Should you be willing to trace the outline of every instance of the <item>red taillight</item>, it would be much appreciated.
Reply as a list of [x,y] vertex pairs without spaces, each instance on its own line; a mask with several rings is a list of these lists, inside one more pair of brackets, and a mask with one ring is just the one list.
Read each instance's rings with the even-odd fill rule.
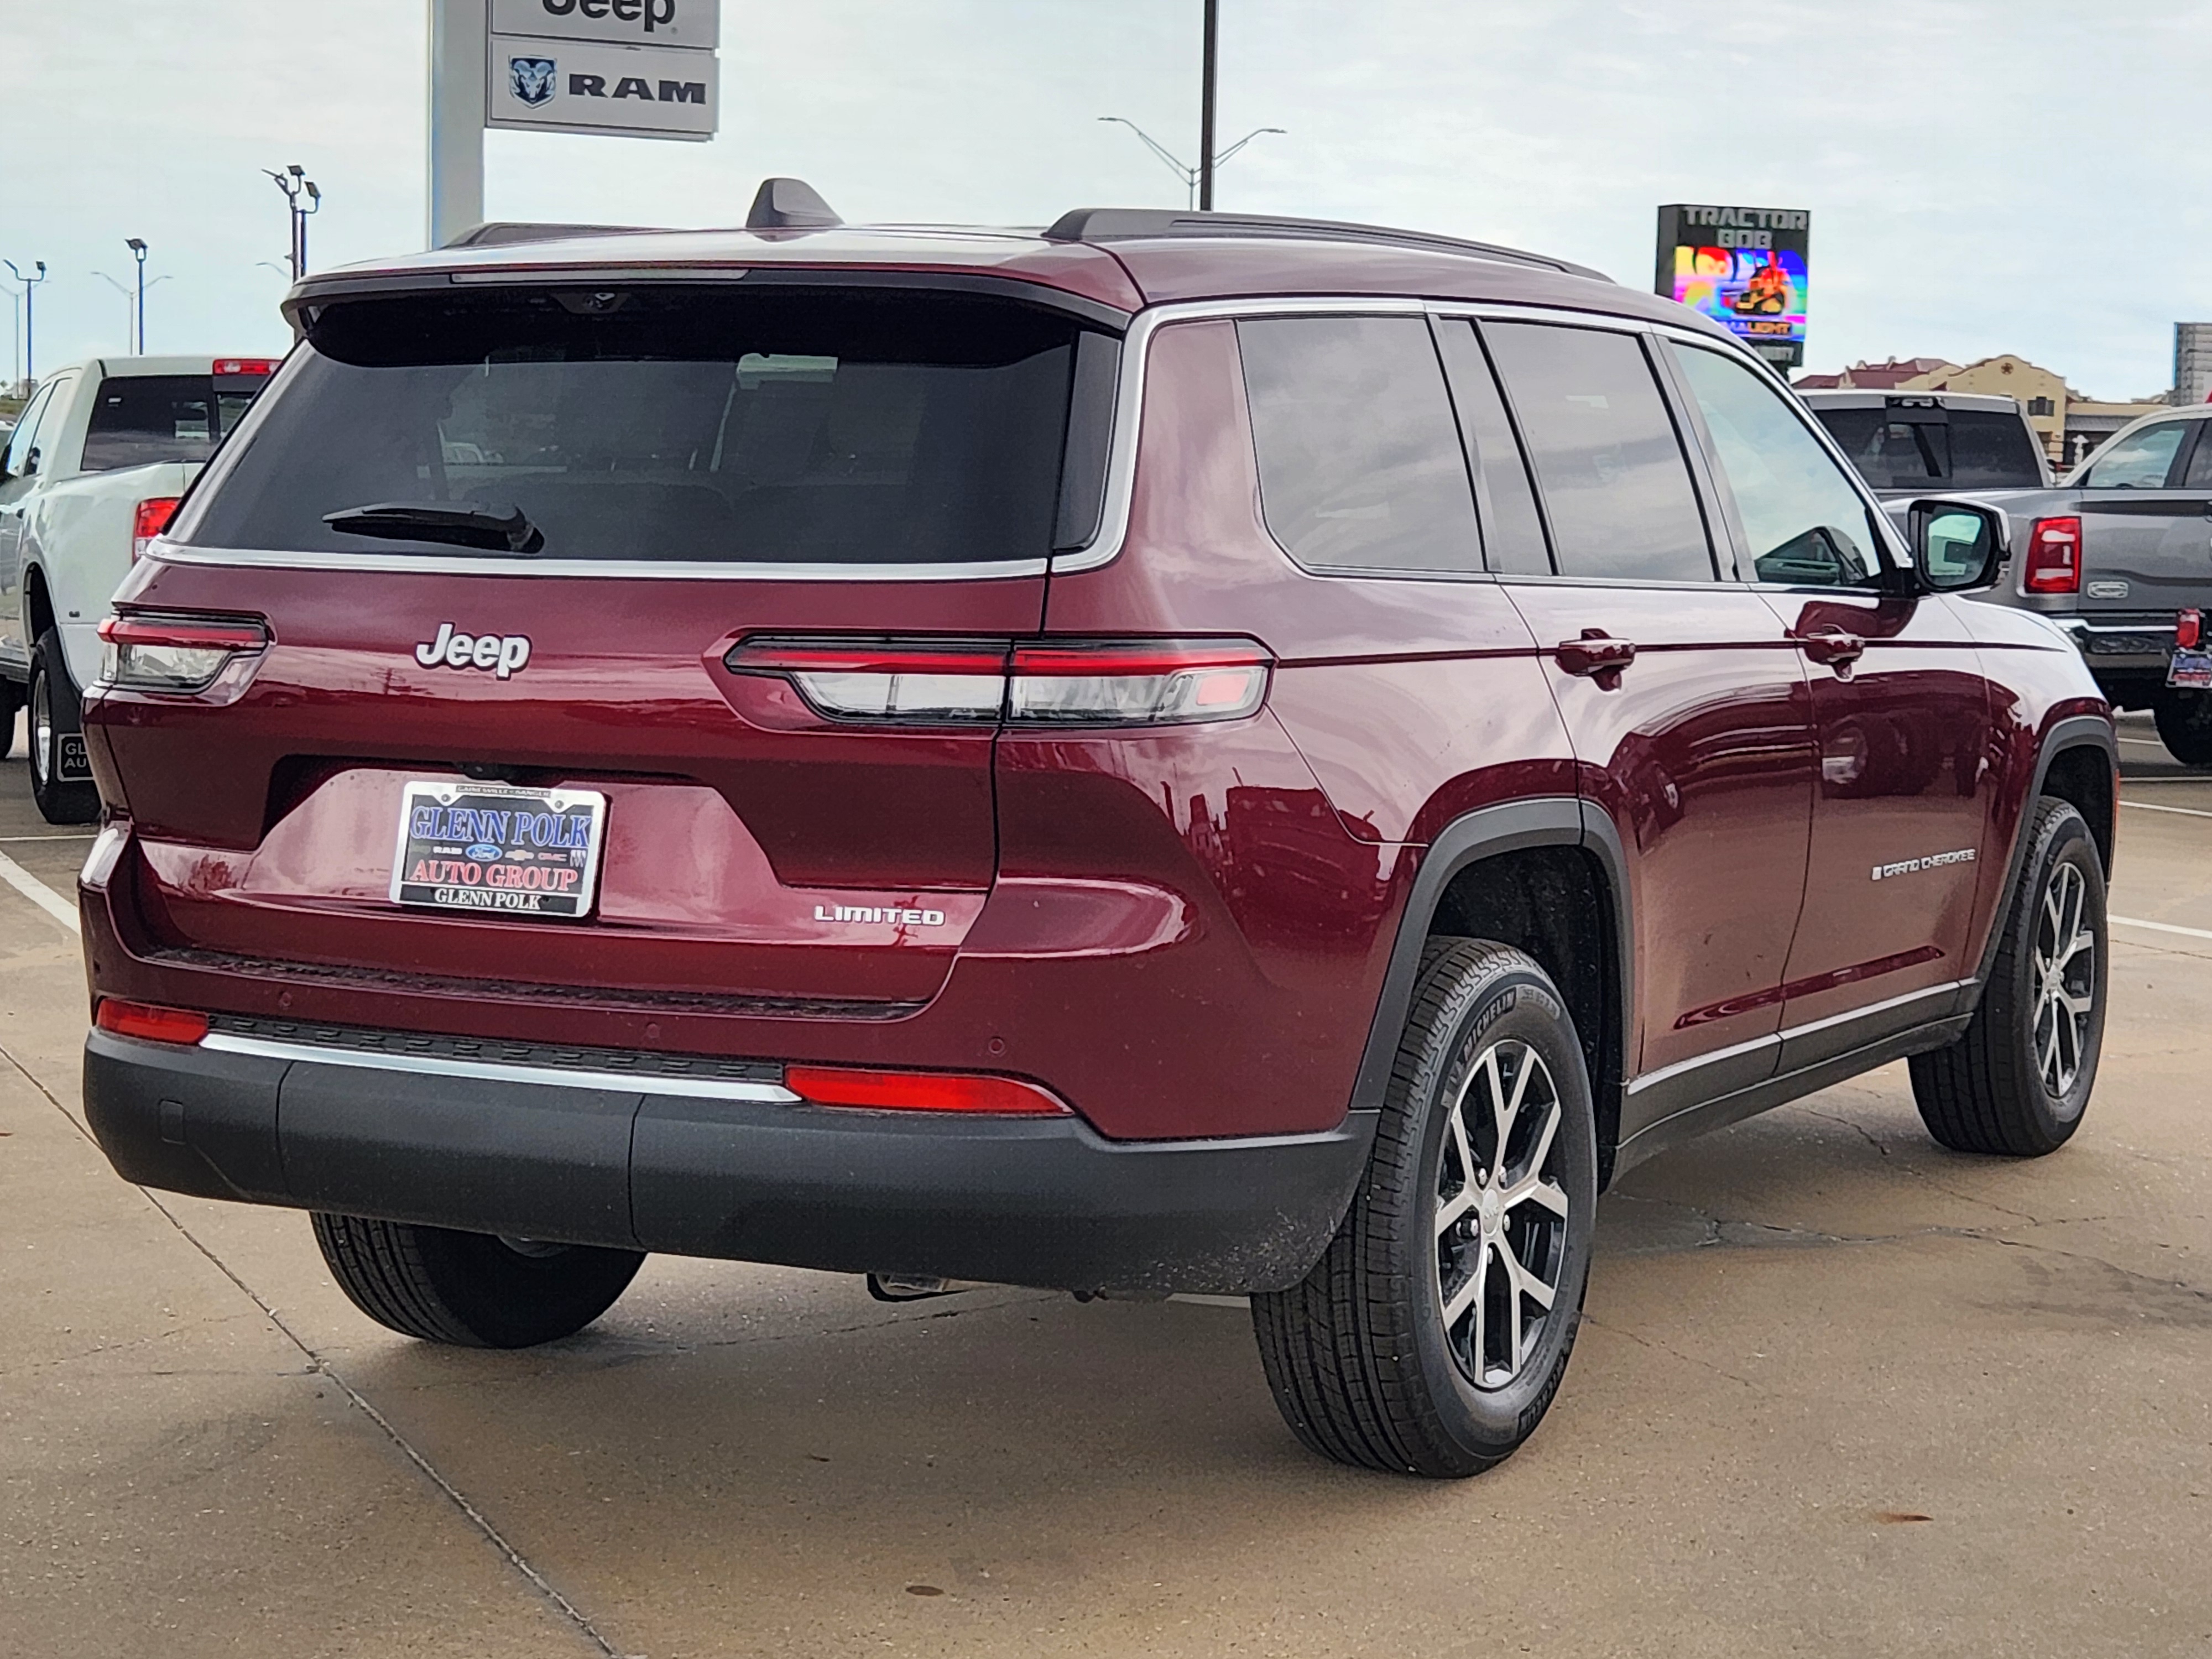
[[213,362],[212,374],[220,377],[250,376],[265,378],[272,374],[278,366],[276,360],[259,359],[219,359]]
[[788,679],[817,712],[836,719],[927,724],[1114,726],[1173,724],[1237,719],[1255,712],[1264,700],[1273,658],[1253,641],[1079,641],[1030,643],[996,640],[788,638],[757,636],[742,641],[727,653],[724,665],[733,672],[774,675]]
[[2177,618],[2175,642],[2178,649],[2192,650],[2198,648],[2203,639],[2203,612],[2196,609],[2185,609],[2179,611]]
[[101,1030],[143,1040],[184,1045],[198,1044],[210,1030],[210,1019],[204,1013],[110,998],[100,1000],[95,1011],[95,1023]]
[[201,690],[210,685],[234,657],[258,652],[268,643],[266,629],[258,622],[234,618],[132,613],[112,615],[100,623],[96,632],[106,648],[102,678],[109,684],[125,690],[176,692]]
[[1068,1109],[1048,1091],[1034,1085],[1000,1076],[890,1072],[840,1067],[793,1066],[786,1067],[785,1085],[813,1104],[829,1106],[891,1110],[918,1110],[1004,1115],[1066,1115]]
[[165,497],[143,500],[137,504],[134,518],[131,559],[134,563],[143,557],[151,542],[164,532],[173,515],[180,498]]
[[2069,516],[2037,520],[2030,533],[2023,570],[2023,583],[2027,592],[2043,593],[2070,593],[2079,592],[2081,574],[2080,554],[2082,529],[2079,517]]

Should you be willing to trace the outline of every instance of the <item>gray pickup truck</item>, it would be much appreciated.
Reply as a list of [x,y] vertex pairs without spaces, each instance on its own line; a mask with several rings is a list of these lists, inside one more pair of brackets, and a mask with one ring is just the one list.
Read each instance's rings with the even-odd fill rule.
[[[2075,640],[2101,689],[2116,707],[2151,710],[2166,748],[2185,765],[2212,768],[2212,690],[2168,684],[2180,612],[2212,610],[2212,404],[2158,411],[2124,428],[2058,484],[2030,476],[2041,455],[2009,463],[2020,487],[2006,487],[2004,457],[2019,446],[1988,419],[1974,416],[1978,431],[1961,443],[1960,404],[2001,405],[2011,400],[1811,392],[1804,400],[1900,518],[1909,501],[1938,489],[2001,507],[2008,515],[2011,553],[2006,580],[1977,599],[2042,612]],[[2025,439],[2028,427],[2014,404],[2009,427]],[[1931,412],[1941,407],[1948,431],[1939,431]]]

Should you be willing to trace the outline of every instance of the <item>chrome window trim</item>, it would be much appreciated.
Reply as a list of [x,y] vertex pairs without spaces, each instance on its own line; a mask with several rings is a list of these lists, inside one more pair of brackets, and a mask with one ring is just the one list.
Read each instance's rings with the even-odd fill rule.
[[144,556],[166,562],[257,568],[447,575],[526,576],[708,580],[873,582],[988,580],[1042,577],[1049,568],[1047,558],[954,564],[841,563],[829,564],[712,562],[625,562],[495,556],[449,556],[186,546],[157,538]]
[[1784,1044],[1790,1041],[1897,1009],[1925,999],[1953,994],[1972,985],[1972,980],[1955,980],[1896,996],[1672,1064],[1639,1075],[1628,1083],[1626,1092],[1632,1097],[1654,1085],[1705,1066]]
[[501,1062],[463,1060],[434,1055],[386,1054],[259,1039],[215,1030],[201,1039],[200,1048],[235,1054],[305,1064],[645,1095],[673,1096],[750,1103],[799,1104],[803,1097],[780,1085],[732,1079],[624,1074]]

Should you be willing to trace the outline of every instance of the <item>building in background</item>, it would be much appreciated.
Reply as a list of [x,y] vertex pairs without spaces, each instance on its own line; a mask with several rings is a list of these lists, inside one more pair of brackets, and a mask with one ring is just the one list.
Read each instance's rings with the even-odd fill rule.
[[[2113,433],[2139,416],[2164,407],[2173,397],[2124,402],[2096,401],[2067,386],[2062,375],[2013,354],[2002,354],[1963,365],[1936,358],[1891,359],[1880,363],[1860,362],[1837,374],[1801,376],[1793,383],[1800,387],[1960,392],[2009,396],[2019,401],[2054,466],[2063,471],[2078,464]],[[2177,368],[2183,353],[2179,329],[2203,328],[2202,360],[2208,378],[2212,378],[2212,325],[2179,325],[2177,337]]]
[[2176,322],[2175,330],[2173,388],[2168,398],[2174,404],[2191,404],[2212,401],[2212,322]]

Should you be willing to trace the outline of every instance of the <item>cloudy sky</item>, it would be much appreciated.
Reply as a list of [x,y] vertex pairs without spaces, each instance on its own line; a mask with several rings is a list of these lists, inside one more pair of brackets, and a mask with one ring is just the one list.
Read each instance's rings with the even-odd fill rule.
[[[1517,244],[1575,258],[1638,286],[1650,281],[1656,205],[1692,200],[1809,208],[1814,224],[1810,368],[1867,356],[2022,352],[2096,396],[2136,396],[2170,383],[2172,320],[2212,316],[2212,150],[2192,120],[2212,82],[2212,3],[2124,8],[2019,0],[1224,0],[1223,143],[1259,125],[1281,126],[1223,169],[1221,206],[1382,221]],[[149,337],[154,350],[278,349],[284,204],[259,169],[301,161],[326,191],[310,250],[317,268],[422,244],[426,0],[0,0],[8,123],[0,131],[0,257],[49,263],[36,316],[42,363],[122,348],[126,302],[94,272],[128,277],[128,235],[152,243]],[[1188,156],[1195,148],[1199,0],[723,0],[723,132],[709,145],[496,132],[487,136],[488,214],[678,225],[736,222],[763,174],[807,178],[849,219],[1042,223],[1073,204],[1181,204],[1182,185],[1128,134],[1095,118],[1126,115]]]

